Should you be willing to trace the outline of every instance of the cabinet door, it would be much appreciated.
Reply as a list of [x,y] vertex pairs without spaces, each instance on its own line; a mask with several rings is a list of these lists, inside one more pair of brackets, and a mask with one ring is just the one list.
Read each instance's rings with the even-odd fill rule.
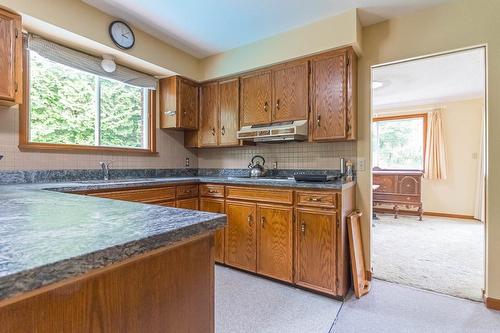
[[0,9],[0,72],[2,75],[2,80],[0,80],[0,99],[11,102],[20,103],[22,102],[21,94],[22,86],[21,78],[22,74],[22,44],[21,21],[20,17],[14,14],[4,11]]
[[296,284],[323,292],[333,294],[336,292],[336,263],[335,252],[336,244],[336,212],[316,209],[302,209],[297,209],[296,236],[296,249],[295,280]]
[[237,132],[239,129],[239,78],[219,82],[220,104],[220,122],[219,131],[220,135],[219,144],[223,146],[237,145],[240,143],[237,139]]
[[347,108],[346,97],[346,53],[344,51],[326,55],[319,56],[311,61],[311,112],[312,139],[318,141],[325,140],[344,139],[347,137],[346,122],[346,112]]
[[198,88],[196,84],[187,80],[180,78],[179,81],[179,103],[178,107],[179,113],[179,127],[186,129],[198,129]]
[[176,207],[177,205],[177,208],[189,209],[194,210],[198,210],[198,198],[190,198],[192,199],[187,199],[177,200]]
[[228,225],[226,230],[225,255],[225,260],[226,264],[254,272],[256,271],[256,204],[252,203],[226,201],[226,212],[228,221]]
[[262,72],[261,73],[253,74],[242,77],[241,82],[241,109],[242,125],[250,125],[270,123],[271,121],[271,72]]
[[[224,214],[224,199],[200,198],[200,210],[203,211]],[[216,231],[215,236],[215,261],[222,263],[224,262],[224,247],[225,229]]]
[[273,71],[273,84],[274,88],[273,107],[273,113],[272,122],[281,121],[302,120],[307,119],[308,105],[308,62],[302,62],[296,64],[288,65]]
[[219,87],[217,82],[212,82],[201,86],[200,91],[200,119],[199,134],[198,132],[201,147],[212,146],[216,146],[219,140],[217,140],[219,131],[218,126],[219,102]]
[[293,231],[293,207],[270,205],[262,205],[258,204],[258,230],[257,273],[288,282],[293,282]]

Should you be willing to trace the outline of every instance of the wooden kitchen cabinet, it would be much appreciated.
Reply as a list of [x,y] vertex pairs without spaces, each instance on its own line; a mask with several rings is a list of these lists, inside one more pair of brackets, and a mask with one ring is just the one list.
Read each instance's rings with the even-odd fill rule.
[[188,209],[193,210],[197,210],[199,209],[198,198],[191,198],[187,199],[177,200],[176,205],[177,208]]
[[233,78],[222,81],[206,83],[201,86],[200,91],[200,122],[199,131],[185,131],[185,146],[189,148],[225,146],[224,147],[241,145],[237,137],[237,132],[239,129],[239,78]]
[[258,225],[257,240],[257,273],[288,282],[293,282],[293,208],[285,206],[257,204]]
[[310,120],[311,140],[316,141],[345,140],[355,139],[356,116],[355,115],[355,92],[356,59],[351,48],[334,51],[311,58],[311,86],[310,90],[311,108]]
[[263,124],[270,123],[272,118],[271,101],[272,98],[271,71],[266,71],[249,74],[241,77],[241,109],[240,113],[242,126],[249,125]]
[[296,208],[296,228],[295,232],[296,238],[295,269],[295,284],[330,294],[336,294],[336,236],[337,212],[333,211],[318,209]]
[[178,76],[173,76],[160,80],[159,90],[160,100],[160,128],[169,129],[169,128],[180,129],[187,129],[194,130],[198,129],[198,106],[199,100],[198,85],[194,82]]
[[273,70],[273,103],[272,122],[300,120],[306,120],[308,115],[308,61],[299,61],[288,64],[277,66]]
[[200,124],[198,134],[201,147],[218,146],[219,128],[219,86],[218,82],[204,83],[200,88]]
[[254,203],[226,201],[226,212],[228,220],[228,224],[226,228],[225,247],[225,263],[235,267],[253,272],[256,272],[256,221],[256,204]]
[[[205,198],[201,197],[200,200],[200,210],[203,211],[224,214],[225,208],[224,199]],[[216,231],[215,236],[215,261],[220,263],[224,263],[224,247],[225,233],[225,229]]]
[[22,104],[23,85],[22,76],[22,63],[23,59],[22,50],[22,35],[21,16],[5,10],[0,9],[0,73],[2,73],[2,80],[0,80],[0,104],[5,105]]

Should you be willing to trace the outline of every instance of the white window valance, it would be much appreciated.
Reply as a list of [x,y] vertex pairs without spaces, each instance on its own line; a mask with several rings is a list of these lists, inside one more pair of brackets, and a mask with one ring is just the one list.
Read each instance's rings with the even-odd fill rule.
[[28,34],[27,43],[28,50],[36,52],[43,57],[58,63],[99,76],[112,79],[118,81],[135,86],[149,89],[156,90],[158,82],[156,78],[150,75],[130,69],[124,66],[118,65],[113,73],[109,73],[103,70],[101,66],[102,59],[61,45],[45,39],[35,34]]

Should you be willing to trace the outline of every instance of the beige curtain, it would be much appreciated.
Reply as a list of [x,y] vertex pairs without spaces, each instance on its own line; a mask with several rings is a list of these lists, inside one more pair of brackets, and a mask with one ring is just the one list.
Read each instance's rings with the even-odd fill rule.
[[424,173],[424,177],[428,179],[443,180],[447,178],[446,169],[446,157],[444,137],[441,114],[441,110],[435,110],[428,113],[428,123],[426,143],[425,166]]

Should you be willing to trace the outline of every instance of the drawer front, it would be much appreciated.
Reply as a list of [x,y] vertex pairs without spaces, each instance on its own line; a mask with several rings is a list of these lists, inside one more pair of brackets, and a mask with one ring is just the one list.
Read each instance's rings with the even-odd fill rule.
[[297,205],[306,206],[324,207],[333,208],[337,208],[337,197],[336,193],[328,192],[320,192],[300,191],[296,191],[296,197]]
[[149,188],[145,189],[129,190],[116,191],[96,193],[88,194],[91,196],[127,201],[150,203],[162,202],[175,199],[175,189],[174,185],[169,187]]
[[293,190],[284,190],[273,188],[260,188],[240,187],[226,186],[226,198],[229,199],[257,201],[265,203],[266,202],[280,203],[287,204],[293,204]]
[[396,193],[397,191],[397,176],[387,175],[374,175],[373,178],[373,184],[378,185],[380,187],[373,192],[392,193]]
[[198,185],[192,184],[190,185],[178,185],[176,188],[176,194],[178,199],[181,198],[187,198],[194,197],[198,196]]
[[420,196],[414,195],[407,195],[389,194],[377,193],[373,195],[374,201],[394,202],[407,203],[420,203],[421,201]]
[[201,185],[200,186],[200,195],[206,197],[212,197],[223,198],[224,196],[224,192],[225,188],[224,185],[207,184],[203,184]]

